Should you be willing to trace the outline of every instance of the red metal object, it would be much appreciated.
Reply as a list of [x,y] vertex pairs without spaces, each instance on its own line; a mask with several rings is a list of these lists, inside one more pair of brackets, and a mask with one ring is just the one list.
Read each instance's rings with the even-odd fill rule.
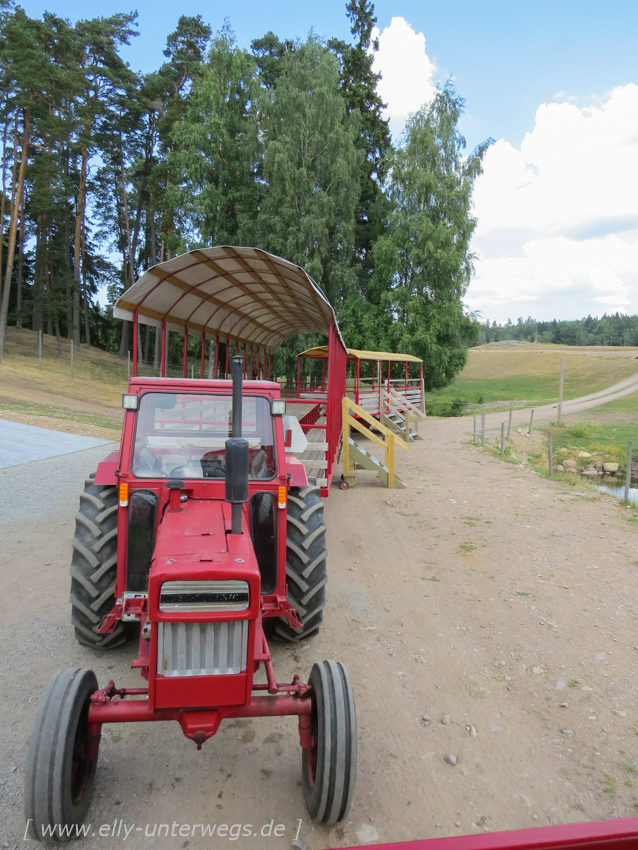
[[206,334],[204,330],[202,333],[201,356],[200,375],[200,379],[204,379],[205,358],[206,338]]
[[346,393],[346,375],[347,353],[335,324],[331,320],[329,338],[328,375],[328,385],[326,417],[326,431],[328,446],[327,486],[320,492],[327,496],[331,482],[342,429],[342,400]]
[[139,317],[137,311],[134,313],[133,326],[133,351],[132,374],[133,378],[137,376],[138,357],[138,346],[139,324]]
[[581,850],[636,850],[638,846],[638,817],[624,819],[596,822],[569,824],[494,833],[485,833],[481,834],[374,845],[376,850],[567,850],[572,847]]
[[187,369],[188,347],[188,326],[185,326],[184,331],[183,361],[183,378],[187,378]]
[[94,483],[102,486],[113,485],[117,484],[117,477],[115,473],[118,469],[119,463],[119,452],[116,451],[109,454],[104,460],[99,463],[95,478]]
[[160,376],[165,378],[166,370],[166,356],[167,338],[167,334],[166,321],[162,319],[161,332],[161,359]]

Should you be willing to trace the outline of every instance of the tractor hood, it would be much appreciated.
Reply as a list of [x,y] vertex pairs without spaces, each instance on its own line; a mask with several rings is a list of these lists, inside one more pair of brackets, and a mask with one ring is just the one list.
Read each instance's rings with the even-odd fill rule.
[[[172,512],[168,509],[164,513],[155,548],[149,579],[149,613],[151,620],[176,619],[162,614],[159,610],[159,594],[161,586],[165,581],[221,581],[236,579],[248,582],[250,590],[250,607],[238,619],[257,617],[260,598],[260,574],[253,550],[250,533],[244,516],[244,533],[240,535],[230,535],[231,521],[231,505],[219,500],[197,500],[188,498],[180,511]],[[178,619],[210,619],[200,615],[186,614]]]

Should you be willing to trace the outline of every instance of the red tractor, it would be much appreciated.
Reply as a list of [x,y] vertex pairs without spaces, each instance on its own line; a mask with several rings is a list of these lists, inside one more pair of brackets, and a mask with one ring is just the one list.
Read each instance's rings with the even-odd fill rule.
[[[346,667],[330,660],[314,664],[307,685],[295,676],[290,684],[276,682],[266,636],[289,641],[302,640],[320,629],[325,601],[326,567],[325,526],[318,486],[287,447],[298,422],[287,416],[278,383],[242,380],[242,359],[236,355],[232,364],[232,381],[133,378],[123,399],[125,414],[120,450],[101,463],[80,497],[71,570],[72,619],[77,639],[82,645],[104,650],[124,643],[135,623],[139,624],[139,653],[132,666],[140,669],[145,687],[120,689],[111,681],[101,689],[92,670],[72,668],[51,676],[38,709],[28,754],[25,799],[28,834],[34,839],[57,841],[72,838],[74,826],[82,822],[93,792],[102,724],[119,722],[176,720],[199,749],[226,718],[297,715],[302,753],[303,793],[311,818],[329,825],[344,818],[351,804],[355,779],[357,739],[353,693]],[[255,677],[262,664],[266,675]]]

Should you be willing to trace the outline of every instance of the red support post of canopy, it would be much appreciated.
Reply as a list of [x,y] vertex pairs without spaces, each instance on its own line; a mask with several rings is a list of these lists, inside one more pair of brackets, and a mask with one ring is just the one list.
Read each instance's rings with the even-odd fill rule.
[[322,360],[322,393],[326,393],[325,380],[325,368],[326,362],[325,358],[323,359]]
[[229,369],[229,355],[230,341],[227,337],[225,349],[226,353],[225,360],[225,378],[228,379]]
[[300,367],[301,357],[298,357],[297,360],[297,398],[300,398]]
[[214,379],[218,379],[219,359],[219,340],[216,335],[215,342],[214,368]]
[[187,371],[188,349],[188,327],[189,326],[185,325],[184,330],[184,336],[183,359],[183,373],[182,377],[185,378],[187,377]]
[[419,397],[419,407],[423,410],[424,400],[423,374],[423,363],[421,360],[420,367],[420,374]]
[[243,380],[247,379],[246,378],[246,343],[244,343],[243,360]]
[[360,361],[361,360],[357,359],[356,364],[355,387],[355,403],[359,406],[360,396]]
[[134,314],[133,323],[133,353],[132,374],[133,378],[137,376],[138,357],[138,349],[139,345],[138,341],[139,329],[139,315],[136,309]]
[[161,327],[161,356],[160,377],[166,377],[166,352],[167,334],[166,321],[163,319]]
[[205,357],[206,335],[204,330],[202,334],[201,355],[200,375],[200,379],[204,379]]
[[272,350],[269,350],[268,355],[268,379],[272,381]]
[[404,389],[405,395],[405,400],[407,405],[408,378],[408,363],[406,359],[405,366],[405,385],[404,383],[405,391]]

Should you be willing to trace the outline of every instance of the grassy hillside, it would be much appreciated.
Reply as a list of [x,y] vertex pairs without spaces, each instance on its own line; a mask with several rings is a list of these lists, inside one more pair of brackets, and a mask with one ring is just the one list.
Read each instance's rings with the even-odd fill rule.
[[493,344],[470,349],[467,366],[454,382],[440,392],[428,394],[426,401],[433,413],[455,399],[497,407],[502,403],[549,402],[557,399],[561,356],[565,358],[564,398],[569,399],[601,390],[633,374],[638,372],[638,348],[596,347],[578,347],[551,345],[503,345]]

